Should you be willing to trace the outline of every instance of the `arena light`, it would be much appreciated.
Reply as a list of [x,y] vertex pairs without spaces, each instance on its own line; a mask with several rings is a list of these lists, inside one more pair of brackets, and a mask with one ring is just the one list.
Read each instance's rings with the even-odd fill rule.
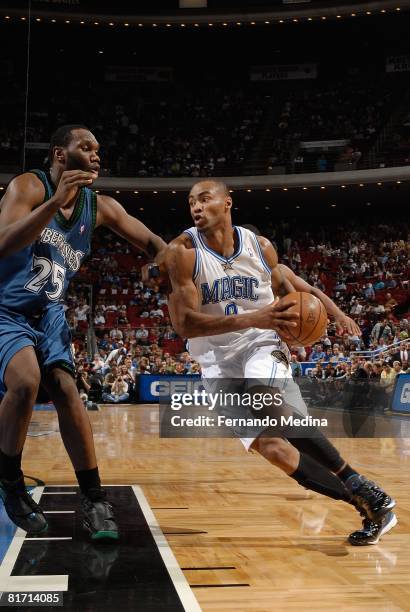
[[138,27],[143,27],[143,24],[142,23],[138,23]]
[[332,208],[336,207],[336,204],[331,204],[331,207],[334,207]]
[[113,22],[109,22],[108,26],[109,25],[110,26],[114,26],[114,23]]
[[195,23],[194,26],[195,27],[199,27],[199,23]]
[[298,19],[294,18],[293,21],[293,22],[298,23]]
[[[80,24],[84,25],[86,23],[84,21],[80,21]],[[66,23],[70,23],[68,22],[66,21]]]
[[174,190],[172,190],[172,194],[176,194],[176,191]]
[[354,17],[356,16],[356,13],[351,13],[351,16]]
[[99,190],[95,190],[95,194],[96,192],[97,194],[101,192]]
[[312,21],[314,20],[310,17],[308,17],[308,21]]
[[366,15],[370,15],[373,13],[370,11],[366,11]]
[[138,194],[140,192],[138,191],[134,191],[134,194]]
[[300,205],[296,205],[296,209],[300,209]]
[[227,26],[228,24],[224,22],[225,23],[222,23],[223,26]]
[[98,26],[99,24],[99,22],[94,22],[94,25]]
[[288,191],[288,189],[289,188],[285,187],[284,186],[283,191]]
[[336,15],[337,20],[338,19],[341,19],[343,17],[340,15]]
[[186,24],[185,23],[181,23],[180,26],[182,27],[186,27]]
[[386,11],[387,10],[383,9],[379,12],[384,13],[386,13]]
[[4,186],[0,186],[0,190],[4,190]]
[[[65,20],[66,25],[67,24],[70,24],[72,22],[69,20]],[[85,22],[81,22],[79,23],[83,23]]]
[[328,18],[326,16],[322,16],[321,18],[322,20],[326,20]]
[[208,23],[209,28],[210,27],[213,27],[214,24],[212,23]]
[[270,22],[271,21],[267,20],[266,19],[265,24],[270,24]]
[[52,23],[56,23],[56,20],[54,19],[51,20]]
[[270,206],[265,206],[265,210],[270,210]]
[[399,11],[401,11],[401,9],[402,8],[398,7],[394,10]]
[[346,185],[341,185],[341,188],[346,188]]
[[154,189],[153,194],[158,194],[158,192],[159,191],[155,190]]
[[371,206],[371,203],[370,202],[366,202],[366,203],[367,206]]
[[377,184],[378,186],[382,186],[384,184],[382,182],[378,182]]
[[21,17],[21,20],[25,21],[26,19],[26,17]]
[[401,184],[401,181],[399,180],[395,182],[397,183],[395,184]]
[[5,18],[6,19],[10,19],[10,16],[6,15]]
[[142,207],[139,208],[140,211],[144,211],[144,208]]
[[234,190],[230,189],[229,192],[230,193],[234,193]]
[[36,22],[41,22],[41,18],[36,18]]
[[250,21],[250,25],[256,25],[256,22],[252,21],[251,23]]
[[157,24],[155,23],[152,24],[153,27],[157,27]]
[[307,187],[303,187],[303,190],[308,190],[308,188]]
[[359,186],[360,187],[364,187],[364,184],[360,183]]
[[99,54],[103,54],[105,52],[103,50],[99,50],[98,52]]
[[265,190],[266,192],[270,192],[272,190],[270,188],[266,188]]
[[166,26],[167,27],[171,27],[171,24],[167,23]]
[[[285,20],[281,19],[280,18],[279,23],[284,23],[284,21]],[[266,21],[265,23],[267,23]]]
[[127,27],[129,26],[129,23],[124,23],[124,26]]
[[120,191],[118,190],[115,191],[116,194],[120,194]]
[[248,189],[246,190],[248,193],[252,192],[252,189]]
[[241,26],[243,24],[240,22],[236,22],[237,27],[238,26]]
[[322,186],[319,188],[323,190],[327,188],[325,186]]

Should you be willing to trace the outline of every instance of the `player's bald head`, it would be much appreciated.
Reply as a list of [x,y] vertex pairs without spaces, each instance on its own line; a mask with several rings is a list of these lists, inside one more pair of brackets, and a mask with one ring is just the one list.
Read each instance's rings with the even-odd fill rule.
[[195,183],[191,189],[190,194],[194,193],[198,193],[206,191],[215,192],[220,192],[225,197],[230,197],[230,193],[228,187],[223,181],[211,179],[207,180],[197,181],[199,182]]

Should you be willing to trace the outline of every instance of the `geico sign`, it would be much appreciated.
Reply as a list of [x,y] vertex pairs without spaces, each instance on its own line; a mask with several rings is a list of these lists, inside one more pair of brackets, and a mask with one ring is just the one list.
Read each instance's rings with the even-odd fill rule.
[[405,385],[404,383],[402,390],[400,400],[401,403],[405,403],[410,404],[410,383],[406,383]]
[[195,390],[199,390],[203,388],[203,385],[200,380],[196,381],[190,381],[184,380],[180,381],[176,380],[162,381],[158,380],[151,383],[150,388],[150,392],[152,396],[157,397],[167,397],[172,394],[179,393],[191,393]]

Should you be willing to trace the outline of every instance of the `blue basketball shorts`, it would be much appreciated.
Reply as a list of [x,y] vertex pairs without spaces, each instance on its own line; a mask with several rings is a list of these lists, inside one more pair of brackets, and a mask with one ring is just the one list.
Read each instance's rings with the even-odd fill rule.
[[55,367],[61,367],[70,372],[74,377],[75,369],[71,346],[71,333],[66,320],[62,304],[50,304],[39,315],[26,315],[12,311],[0,305],[0,389],[4,389],[4,377],[7,366],[16,353],[25,347],[32,346],[35,351],[42,374]]

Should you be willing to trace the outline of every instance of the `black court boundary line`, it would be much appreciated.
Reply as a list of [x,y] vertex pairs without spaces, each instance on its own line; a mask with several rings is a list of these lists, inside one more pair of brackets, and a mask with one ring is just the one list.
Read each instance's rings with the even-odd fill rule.
[[[202,612],[198,603],[155,517],[141,488],[136,485],[111,485],[107,484],[104,486],[113,486],[130,487],[135,496],[161,557],[182,605],[186,612]],[[14,591],[24,592],[28,590],[33,591],[56,591],[68,591],[68,576],[58,576],[60,584],[49,587],[45,584],[49,576],[41,576],[44,581],[37,587],[31,583],[29,589],[24,588],[24,578],[31,582],[34,576],[10,576],[26,537],[26,532],[18,528],[0,565],[0,580],[1,588],[0,593]],[[45,486],[36,486],[33,491],[33,499],[39,504]],[[47,488],[62,487],[75,487],[75,485],[46,485]],[[36,541],[41,542],[43,538],[35,538]]]

